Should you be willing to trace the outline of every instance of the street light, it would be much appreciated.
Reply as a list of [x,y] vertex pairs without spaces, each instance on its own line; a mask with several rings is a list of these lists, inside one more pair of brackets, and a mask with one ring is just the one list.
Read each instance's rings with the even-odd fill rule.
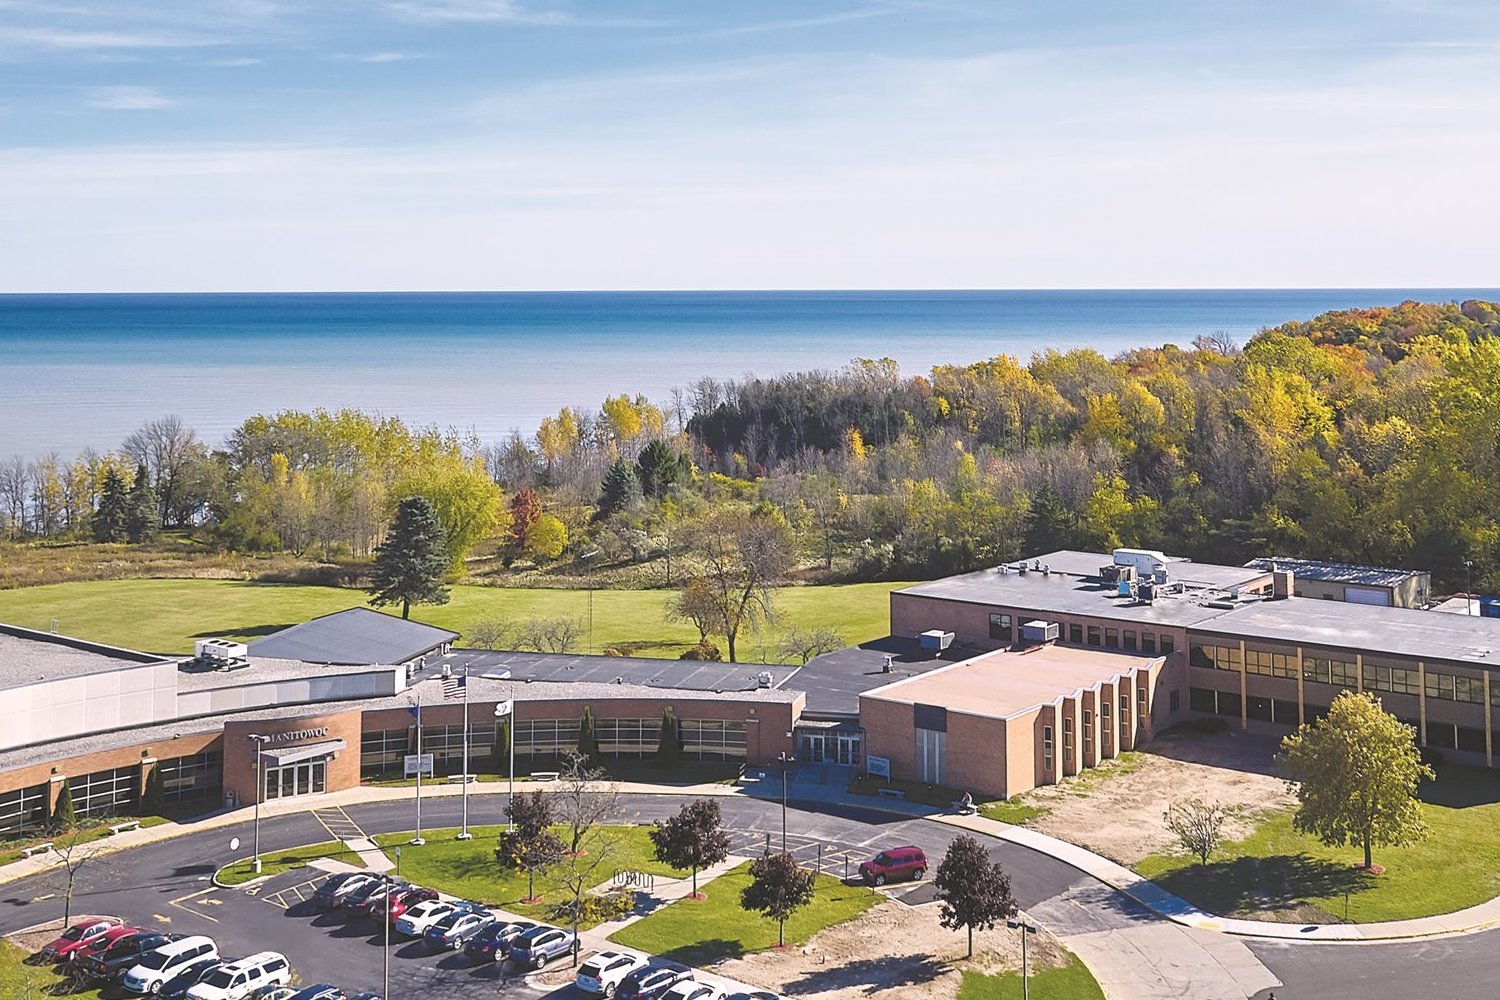
[[781,832],[782,852],[787,853],[787,805],[788,801],[787,788],[789,766],[796,762],[796,757],[784,751],[777,756],[781,767],[782,787],[782,828]]
[[1473,561],[1470,559],[1464,559],[1463,563],[1466,573],[1466,586],[1465,590],[1466,608],[1466,615],[1472,615],[1474,602],[1472,592],[1472,581],[1471,581]]
[[262,753],[264,745],[271,740],[269,736],[249,733],[248,738],[256,743],[255,757],[256,769],[256,790],[254,806],[254,841],[252,868],[253,874],[260,874],[262,870],[262,863],[260,855],[260,806],[265,790],[262,772]]
[[1029,1000],[1028,950],[1027,945],[1027,939],[1029,935],[1038,934],[1040,927],[1036,924],[1031,922],[1022,914],[1018,913],[1016,917],[1008,918],[1006,922],[1008,928],[1021,930],[1022,958],[1022,971],[1023,987],[1022,1000]]

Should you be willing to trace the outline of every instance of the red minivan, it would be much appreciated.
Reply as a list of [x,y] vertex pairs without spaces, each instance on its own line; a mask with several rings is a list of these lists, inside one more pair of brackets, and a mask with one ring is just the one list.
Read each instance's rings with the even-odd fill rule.
[[868,884],[878,886],[897,879],[922,879],[927,868],[927,859],[922,849],[914,846],[904,846],[885,850],[869,861],[861,863],[859,870],[862,879]]

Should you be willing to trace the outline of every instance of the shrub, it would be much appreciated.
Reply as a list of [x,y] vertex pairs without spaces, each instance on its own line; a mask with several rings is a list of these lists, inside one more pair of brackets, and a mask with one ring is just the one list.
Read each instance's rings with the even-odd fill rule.
[[722,661],[722,653],[717,645],[708,641],[703,641],[681,654],[679,660]]
[[[597,924],[622,919],[632,914],[636,906],[636,892],[628,890],[612,890],[602,895],[583,895],[578,903],[577,924]],[[574,901],[570,899],[554,905],[549,912],[549,920],[558,925],[569,925],[575,922]]]

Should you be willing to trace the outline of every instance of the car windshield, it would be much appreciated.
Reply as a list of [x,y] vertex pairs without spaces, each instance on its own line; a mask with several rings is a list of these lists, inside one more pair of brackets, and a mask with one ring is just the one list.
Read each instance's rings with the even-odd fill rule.
[[888,866],[892,864],[892,860],[891,856],[885,853],[880,853],[874,860],[875,865]]
[[203,979],[203,983],[211,987],[222,989],[227,989],[230,985],[234,975],[227,969],[218,969]]
[[84,934],[84,928],[74,927],[66,931],[62,936],[63,940],[74,941],[81,940]]
[[159,970],[165,967],[168,961],[168,956],[160,952],[153,952],[142,957],[139,964],[148,969]]

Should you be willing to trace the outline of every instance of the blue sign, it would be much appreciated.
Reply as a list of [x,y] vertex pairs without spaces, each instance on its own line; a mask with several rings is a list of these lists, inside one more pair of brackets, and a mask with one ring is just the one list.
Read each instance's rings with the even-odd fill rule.
[[889,758],[872,755],[866,755],[867,774],[883,777],[889,780],[891,775]]

